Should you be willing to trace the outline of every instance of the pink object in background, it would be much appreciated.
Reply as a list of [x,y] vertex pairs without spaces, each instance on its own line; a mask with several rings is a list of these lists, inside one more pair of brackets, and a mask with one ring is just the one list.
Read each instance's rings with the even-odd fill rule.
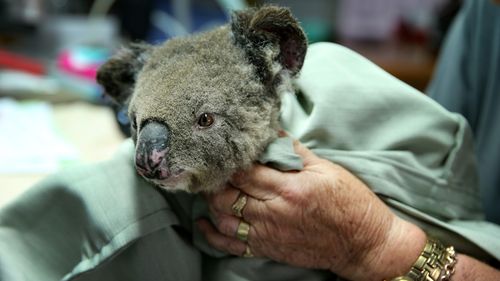
[[95,81],[96,74],[99,67],[105,61],[108,56],[108,51],[103,49],[87,47],[75,47],[77,48],[67,49],[62,51],[59,55],[57,61],[57,65],[60,70],[68,74],[91,81]]

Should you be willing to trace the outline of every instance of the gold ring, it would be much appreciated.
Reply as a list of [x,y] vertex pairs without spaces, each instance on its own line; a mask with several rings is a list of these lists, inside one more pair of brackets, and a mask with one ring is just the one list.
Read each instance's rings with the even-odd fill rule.
[[239,240],[243,241],[247,241],[248,240],[248,236],[250,229],[250,224],[244,221],[245,220],[240,220],[237,230],[236,236]]
[[247,203],[248,197],[246,193],[240,192],[240,193],[237,199],[233,204],[231,207],[232,211],[234,215],[241,218],[243,216],[242,212]]
[[254,257],[254,256],[248,244],[246,244],[245,252],[243,253],[243,257],[248,258]]

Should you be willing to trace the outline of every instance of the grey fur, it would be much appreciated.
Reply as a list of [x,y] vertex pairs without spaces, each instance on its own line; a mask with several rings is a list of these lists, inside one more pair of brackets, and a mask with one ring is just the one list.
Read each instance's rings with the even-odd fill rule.
[[[307,46],[304,33],[288,9],[272,6],[266,6],[259,9],[252,9],[235,13],[231,23],[207,32],[183,38],[171,39],[159,46],[141,46],[123,50],[101,67],[97,80],[116,101],[129,104],[129,116],[134,124],[133,137],[135,141],[142,127],[150,119],[167,125],[170,132],[166,165],[173,171],[185,169],[181,182],[168,179],[152,181],[156,184],[170,190],[182,190],[193,192],[218,190],[236,170],[248,168],[271,141],[275,139],[279,130],[280,93],[291,88],[291,78],[299,72],[303,62]],[[203,128],[197,125],[198,117],[203,113],[213,113],[216,120],[211,127]],[[132,79],[120,81],[121,76]]]

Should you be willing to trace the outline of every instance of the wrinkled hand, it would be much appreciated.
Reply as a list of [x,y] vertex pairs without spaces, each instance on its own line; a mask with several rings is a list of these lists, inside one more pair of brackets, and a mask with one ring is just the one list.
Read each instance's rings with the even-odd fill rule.
[[[293,265],[303,267],[330,270],[341,276],[353,280],[377,280],[405,273],[411,266],[425,243],[425,234],[415,232],[408,223],[397,218],[365,184],[345,169],[340,166],[318,157],[299,142],[295,142],[294,149],[304,160],[304,170],[285,173],[262,165],[256,165],[245,173],[238,173],[221,193],[207,195],[211,212],[215,217],[216,227],[206,220],[200,220],[198,225],[212,245],[220,250],[236,255],[243,255],[247,243],[255,256],[268,258]],[[247,242],[240,241],[235,237],[240,218],[232,214],[231,207],[241,191],[248,194],[248,201],[242,213],[243,219],[251,225]],[[399,255],[395,246],[407,237],[410,230],[418,235],[416,251],[403,251],[403,255]],[[403,262],[400,268],[393,272],[387,269],[388,265]]]

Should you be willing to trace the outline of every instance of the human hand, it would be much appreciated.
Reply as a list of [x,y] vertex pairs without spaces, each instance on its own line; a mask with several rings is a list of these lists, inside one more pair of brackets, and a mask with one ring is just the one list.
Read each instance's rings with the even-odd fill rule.
[[[380,280],[401,275],[407,272],[420,253],[426,240],[425,233],[415,226],[396,217],[366,185],[344,168],[331,162],[318,157],[299,142],[295,142],[294,146],[297,153],[304,159],[304,170],[285,173],[262,165],[256,165],[246,172],[236,174],[229,185],[220,193],[207,195],[211,212],[214,216],[216,223],[215,227],[207,220],[199,220],[199,226],[209,242],[217,249],[236,255],[245,253],[247,244],[254,256],[267,258],[301,267],[331,270],[337,274],[351,280]],[[241,191],[249,196],[242,213],[243,219],[250,224],[248,242],[241,241],[235,238],[240,219],[232,213],[231,207],[238,197]]]

